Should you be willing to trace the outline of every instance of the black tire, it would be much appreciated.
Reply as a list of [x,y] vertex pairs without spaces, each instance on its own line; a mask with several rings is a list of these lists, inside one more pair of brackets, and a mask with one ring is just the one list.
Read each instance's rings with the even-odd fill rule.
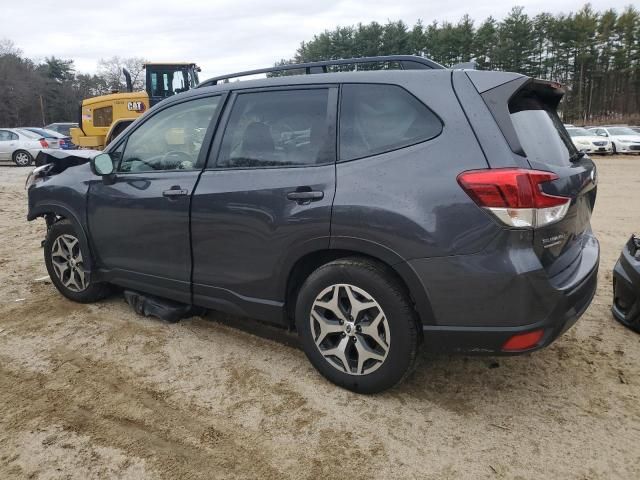
[[[71,300],[81,303],[89,303],[97,301],[107,296],[110,292],[110,288],[108,284],[101,282],[94,282],[88,277],[83,277],[86,279],[85,288],[80,288],[77,282],[73,288],[65,285],[65,278],[70,278],[63,274],[63,278],[61,278],[56,268],[54,268],[54,262],[61,263],[59,259],[64,258],[57,253],[53,255],[53,250],[57,239],[65,235],[65,239],[74,237],[77,241],[72,249],[75,252],[80,252],[82,260],[86,259],[90,254],[86,249],[82,249],[79,240],[79,236],[74,227],[68,220],[61,220],[52,225],[48,232],[47,236],[44,243],[44,258],[49,277],[60,293]],[[82,262],[77,262],[74,267],[82,269]],[[64,273],[69,274],[72,268],[68,266]],[[80,278],[76,272],[74,279]]]
[[[406,378],[411,372],[414,365],[419,344],[418,323],[417,315],[405,290],[389,268],[382,264],[357,257],[335,260],[320,267],[308,277],[301,288],[297,298],[295,320],[298,333],[303,348],[310,361],[319,372],[330,381],[349,390],[360,393],[375,393],[391,388]],[[334,295],[331,286],[340,284],[353,286],[367,293],[381,308],[387,323],[382,330],[386,332],[387,326],[389,332],[386,358],[380,362],[372,360],[377,367],[368,374],[364,367],[359,375],[347,373],[346,369],[340,369],[319,351],[313,329],[317,331],[317,323],[312,328],[311,311],[318,297],[324,290],[329,289],[329,295]],[[343,339],[357,342],[359,338],[362,344],[362,334],[353,338],[343,333],[332,333],[334,340],[327,335],[328,341],[339,342]],[[371,324],[367,316],[376,314],[378,310],[374,312],[359,316],[361,320],[351,318],[350,313],[346,314],[349,318],[347,323],[363,321],[362,325]],[[346,347],[353,354],[359,354],[355,344]],[[360,367],[355,358],[356,371]],[[339,359],[340,366],[345,364]]]
[[13,153],[12,159],[15,164],[20,167],[25,167],[31,165],[33,161],[33,156],[28,152],[24,150],[18,150]]
[[618,154],[617,153],[617,151],[615,143],[612,142],[612,155]]

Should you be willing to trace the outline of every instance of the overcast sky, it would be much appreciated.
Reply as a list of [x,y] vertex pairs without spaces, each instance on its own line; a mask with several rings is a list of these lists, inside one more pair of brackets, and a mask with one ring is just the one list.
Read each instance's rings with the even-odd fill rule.
[[[28,57],[39,59],[53,55],[74,60],[77,71],[94,73],[98,59],[115,56],[128,57],[143,57],[152,61],[194,61],[202,67],[201,79],[234,71],[270,66],[279,59],[292,57],[301,41],[311,39],[313,35],[336,26],[401,19],[411,26],[420,18],[424,23],[447,20],[454,22],[467,12],[478,23],[489,15],[499,18],[505,16],[514,4],[522,5],[531,16],[546,10],[553,13],[577,11],[585,2],[572,0],[497,0],[482,2],[475,0],[459,0],[451,3],[410,0],[273,0],[266,2],[255,0],[113,0],[102,2],[70,0],[26,0],[21,2],[4,0],[0,20],[0,37],[12,40]],[[612,8],[622,11],[630,0],[591,0],[596,11]]]

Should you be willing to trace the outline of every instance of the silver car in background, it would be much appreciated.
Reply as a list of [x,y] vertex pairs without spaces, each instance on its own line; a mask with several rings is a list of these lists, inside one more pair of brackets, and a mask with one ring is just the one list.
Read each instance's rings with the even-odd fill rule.
[[21,127],[22,130],[27,130],[43,137],[47,142],[51,148],[56,148],[58,147],[63,150],[74,149],[75,145],[71,141],[71,137],[65,135],[56,131],[38,127]]
[[59,148],[56,142],[56,146],[50,145],[46,139],[35,133],[26,130],[14,128],[0,128],[0,161],[12,161],[18,166],[29,166],[40,151],[52,148]]
[[60,148],[60,139],[61,135],[53,131],[49,131],[41,128],[33,127],[21,127],[19,130],[33,133],[44,139],[48,146],[48,148],[52,148],[55,149]]
[[593,133],[610,141],[612,145],[613,153],[635,153],[640,154],[640,134],[636,132],[632,129],[626,126],[600,126],[589,129]]
[[566,129],[570,136],[573,143],[578,150],[591,153],[609,154],[613,152],[612,144],[607,137],[599,136],[593,132],[584,128],[578,127],[567,127]]

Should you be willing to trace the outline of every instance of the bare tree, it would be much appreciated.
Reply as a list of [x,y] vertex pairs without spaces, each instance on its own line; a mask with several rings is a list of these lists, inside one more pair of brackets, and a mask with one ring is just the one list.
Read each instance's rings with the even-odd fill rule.
[[125,91],[126,85],[122,71],[123,67],[127,69],[131,75],[132,82],[134,90],[143,90],[145,85],[144,64],[148,61],[139,57],[124,58],[116,56],[108,59],[100,59],[98,63],[98,76],[102,77],[109,88]]
[[4,38],[0,40],[0,56],[7,55],[13,55],[17,57],[22,57],[22,50],[21,50],[15,46],[14,42],[8,39]]

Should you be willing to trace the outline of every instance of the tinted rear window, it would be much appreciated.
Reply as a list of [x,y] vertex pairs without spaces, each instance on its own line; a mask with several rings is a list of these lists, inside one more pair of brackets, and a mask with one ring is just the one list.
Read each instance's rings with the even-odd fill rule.
[[577,150],[566,130],[555,109],[549,106],[542,100],[533,95],[518,98],[509,105],[512,123],[525,154],[530,161],[553,166],[569,166],[573,155],[577,154]]
[[427,107],[408,92],[400,87],[392,85],[347,84],[343,86],[340,119],[340,158],[344,161],[370,156],[413,145],[438,136],[442,130],[442,124],[439,118]]

